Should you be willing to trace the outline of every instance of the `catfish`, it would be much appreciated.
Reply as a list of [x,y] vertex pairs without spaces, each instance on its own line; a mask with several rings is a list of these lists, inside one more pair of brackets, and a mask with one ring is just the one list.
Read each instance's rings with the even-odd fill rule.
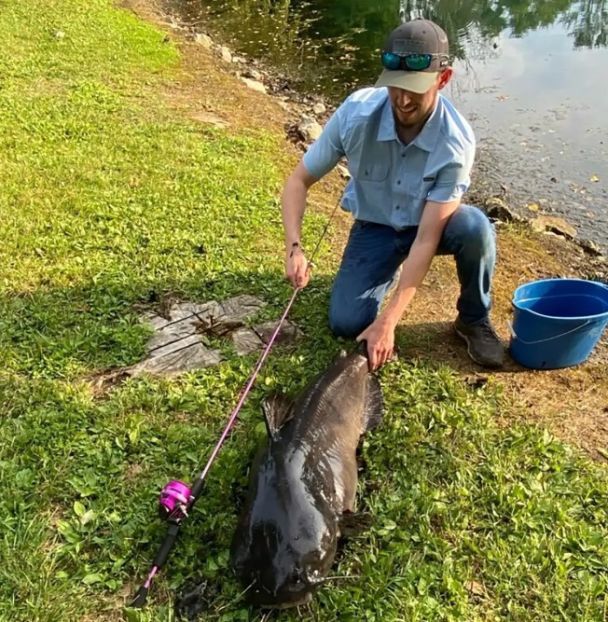
[[383,414],[383,397],[378,379],[370,372],[364,341],[357,350],[336,360],[292,401],[280,395],[273,396],[263,403],[267,440],[256,456],[251,471],[248,495],[232,541],[230,554],[232,568],[245,589],[245,596],[250,603],[265,608],[284,608],[302,605],[310,601],[316,588],[325,582],[334,562],[339,538],[356,530],[361,517],[356,514],[355,502],[358,474],[356,451],[361,436],[380,422]]

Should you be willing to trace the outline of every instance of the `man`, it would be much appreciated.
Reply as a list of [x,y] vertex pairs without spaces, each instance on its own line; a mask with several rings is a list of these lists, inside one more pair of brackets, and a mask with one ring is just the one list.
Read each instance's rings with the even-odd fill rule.
[[[459,313],[454,325],[457,334],[466,341],[471,359],[487,367],[501,367],[505,351],[489,321],[491,283],[496,254],[493,228],[485,215],[474,207],[461,204],[461,197],[469,186],[476,142],[471,127],[440,92],[452,78],[447,36],[439,26],[429,20],[415,20],[401,25],[389,34],[382,56],[383,71],[374,88],[361,89],[348,97],[329,120],[320,138],[312,145],[285,184],[282,200],[286,248],[286,275],[296,287],[305,287],[309,279],[308,267],[300,237],[308,189],[346,156],[351,177],[342,199],[342,206],[353,213],[355,220],[331,294],[330,325],[335,335],[366,340],[371,368],[377,369],[393,355],[395,328],[425,276],[435,254],[451,254],[455,257],[461,289],[457,307]],[[401,271],[397,286],[381,313],[377,312],[401,265]]]

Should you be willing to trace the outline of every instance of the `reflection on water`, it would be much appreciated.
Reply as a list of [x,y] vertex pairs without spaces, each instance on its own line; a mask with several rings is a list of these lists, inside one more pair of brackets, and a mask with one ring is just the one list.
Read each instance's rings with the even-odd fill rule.
[[608,139],[608,103],[601,80],[608,65],[608,0],[536,0],[533,4],[519,0],[281,0],[164,0],[165,5],[186,17],[191,23],[201,19],[235,48],[269,62],[293,80],[295,86],[305,91],[322,92],[336,102],[358,86],[373,84],[380,71],[379,53],[387,34],[401,20],[423,17],[433,19],[448,32],[456,74],[447,93],[471,121],[483,152],[491,151],[492,168],[484,171],[508,184],[513,202],[524,208],[530,201],[565,214],[580,225],[583,237],[590,237],[606,247],[608,238]]
[[608,0],[539,0],[532,5],[518,0],[383,0],[246,0],[166,0],[169,6],[178,7],[192,20],[203,14],[212,20],[224,38],[233,41],[242,50],[254,56],[265,58],[288,75],[304,89],[320,89],[337,99],[357,85],[372,82],[378,72],[378,53],[386,35],[398,22],[420,17],[430,18],[443,26],[449,37],[453,56],[458,59],[491,57],[496,46],[495,38],[506,29],[517,38],[532,30],[561,22],[572,38],[574,47],[597,47],[606,45],[608,36]]

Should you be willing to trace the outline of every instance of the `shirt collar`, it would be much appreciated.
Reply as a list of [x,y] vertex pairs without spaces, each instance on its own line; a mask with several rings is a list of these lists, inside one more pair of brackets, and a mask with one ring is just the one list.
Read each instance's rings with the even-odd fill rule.
[[[443,106],[442,96],[439,95],[435,109],[425,124],[422,130],[410,144],[415,145],[424,151],[431,152],[435,147],[440,129]],[[377,140],[383,142],[385,141],[398,140],[390,99],[388,96],[381,110],[381,116],[377,136]]]

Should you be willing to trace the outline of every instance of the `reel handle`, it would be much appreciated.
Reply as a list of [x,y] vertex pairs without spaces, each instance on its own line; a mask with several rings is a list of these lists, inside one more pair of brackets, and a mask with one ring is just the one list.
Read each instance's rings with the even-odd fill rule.
[[172,480],[162,489],[159,499],[159,514],[162,519],[168,521],[180,522],[187,517],[189,506],[192,500],[192,492],[189,486],[185,483],[179,480]]

